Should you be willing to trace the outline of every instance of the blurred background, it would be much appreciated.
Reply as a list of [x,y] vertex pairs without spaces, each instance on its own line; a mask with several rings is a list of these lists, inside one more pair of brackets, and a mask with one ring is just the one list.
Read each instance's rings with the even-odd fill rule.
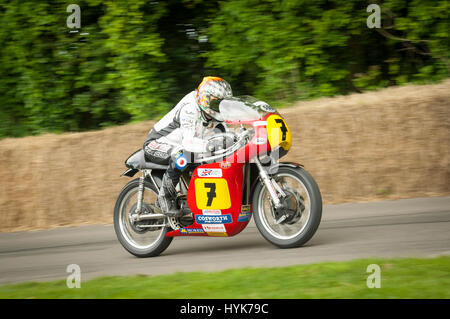
[[[0,231],[24,230],[91,223],[111,223],[115,198],[127,180],[118,178],[124,169],[124,160],[142,144],[154,121],[170,110],[183,96],[196,88],[205,75],[221,76],[231,83],[235,95],[251,94],[280,109],[293,133],[293,147],[285,159],[302,163],[318,182],[326,204],[344,202],[450,194],[450,107],[449,54],[450,6],[448,1],[424,0],[390,0],[379,3],[380,27],[373,28],[375,11],[367,10],[372,1],[278,0],[245,0],[217,1],[212,0],[126,1],[11,1],[0,2]],[[79,27],[72,27],[74,10],[67,10],[71,3],[79,6]]]
[[[84,278],[118,274],[156,274],[183,271],[211,271],[233,267],[277,266],[372,257],[419,256],[427,258],[449,253],[450,153],[450,25],[448,0],[229,0],[108,1],[92,0],[0,0],[0,283],[67,277],[67,264],[80,264]],[[235,95],[253,95],[277,108],[292,131],[293,146],[283,161],[300,162],[318,183],[325,206],[321,227],[310,243],[298,250],[276,250],[259,235],[254,225],[237,237],[177,240],[161,258],[135,259],[121,248],[112,229],[114,202],[129,178],[121,176],[128,156],[141,147],[152,125],[208,75],[224,77],[231,85]],[[449,257],[428,261],[411,260],[382,264],[387,289],[369,290],[365,284],[366,260],[350,266],[311,267],[314,271],[300,269],[295,275],[263,271],[254,280],[245,272],[231,284],[231,299],[242,287],[250,291],[244,298],[258,298],[256,282],[268,283],[268,296],[347,297],[448,297]],[[191,278],[180,276],[163,285],[141,284],[119,283],[119,289],[100,281],[96,296],[135,296],[145,285],[144,297],[185,297],[206,288],[206,296],[221,296],[225,276],[214,276],[191,288],[183,284]],[[49,296],[81,296],[90,289],[80,289],[76,295],[62,283]],[[23,294],[17,287],[18,298],[46,295],[45,289],[30,285],[32,292]],[[300,284],[306,279],[315,290],[330,287],[334,293],[321,295]],[[9,288],[0,288],[0,298],[15,296]],[[90,224],[94,225],[37,231],[28,231]],[[342,270],[342,277],[336,276],[333,267]],[[181,290],[177,296],[166,286]]]
[[[158,117],[164,114],[187,93],[194,89],[205,75],[219,75],[230,82],[236,95],[245,94],[255,95],[277,107],[301,100],[360,92],[413,82],[422,84],[445,79],[449,74],[449,2],[432,0],[393,0],[380,2],[381,14],[381,28],[368,29],[367,20],[372,13],[365,10],[374,1],[284,0],[246,0],[216,1],[212,0],[126,1],[13,1],[0,1],[0,98],[0,138],[25,136],[49,132],[55,133],[94,130],[109,126]],[[81,28],[67,28],[67,18],[73,13],[65,11],[71,2],[80,6]]]

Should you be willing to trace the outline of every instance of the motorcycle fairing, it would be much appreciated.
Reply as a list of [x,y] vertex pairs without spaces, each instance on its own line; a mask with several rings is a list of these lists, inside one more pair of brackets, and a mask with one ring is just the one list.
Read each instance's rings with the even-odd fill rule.
[[249,207],[244,209],[244,214],[242,214],[242,209],[243,173],[244,163],[231,163],[231,165],[223,165],[223,162],[201,165],[195,169],[190,180],[187,196],[187,203],[193,214],[194,218],[194,223],[186,227],[175,230],[167,233],[166,237],[181,236],[208,236],[215,237],[234,236],[243,230],[247,225],[250,220],[250,215],[251,211]]
[[226,121],[230,124],[251,124],[256,132],[251,141],[229,156],[223,161],[199,166],[194,171],[188,187],[187,203],[193,214],[194,223],[186,227],[169,232],[165,235],[169,237],[185,235],[190,236],[234,236],[243,230],[251,219],[251,206],[243,208],[242,202],[243,184],[243,173],[244,163],[249,163],[253,157],[267,153],[273,148],[280,147],[286,153],[290,148],[292,139],[290,131],[283,119],[275,112],[267,112],[264,117],[254,120],[240,120]]

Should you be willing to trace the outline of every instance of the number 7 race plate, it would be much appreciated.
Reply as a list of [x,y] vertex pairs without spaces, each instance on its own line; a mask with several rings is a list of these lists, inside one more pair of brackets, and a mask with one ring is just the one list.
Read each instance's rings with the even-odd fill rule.
[[230,195],[228,185],[226,180],[222,178],[197,178],[195,181],[195,188],[196,202],[198,209],[227,209],[231,207]]

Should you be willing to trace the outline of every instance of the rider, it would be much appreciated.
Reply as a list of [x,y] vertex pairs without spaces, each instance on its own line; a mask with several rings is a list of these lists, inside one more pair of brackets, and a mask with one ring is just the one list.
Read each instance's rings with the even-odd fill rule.
[[179,181],[182,171],[186,169],[189,161],[185,153],[201,153],[207,151],[207,143],[203,138],[213,122],[219,122],[223,121],[216,102],[211,105],[211,101],[232,97],[232,90],[230,84],[220,77],[206,76],[202,81],[197,89],[188,94],[167,114],[158,122],[154,126],[148,135],[143,146],[144,152],[147,160],[157,164],[170,165],[164,174],[157,202],[164,214],[171,217],[180,217],[183,213],[175,208],[176,188]]

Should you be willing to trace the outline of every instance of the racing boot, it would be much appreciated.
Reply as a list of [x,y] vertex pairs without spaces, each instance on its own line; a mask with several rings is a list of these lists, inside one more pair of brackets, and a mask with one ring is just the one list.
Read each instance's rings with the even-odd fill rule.
[[179,217],[183,215],[182,211],[177,209],[175,204],[176,196],[176,192],[175,185],[166,172],[163,176],[162,183],[158,196],[157,202],[159,207],[162,211],[162,213],[169,217]]

